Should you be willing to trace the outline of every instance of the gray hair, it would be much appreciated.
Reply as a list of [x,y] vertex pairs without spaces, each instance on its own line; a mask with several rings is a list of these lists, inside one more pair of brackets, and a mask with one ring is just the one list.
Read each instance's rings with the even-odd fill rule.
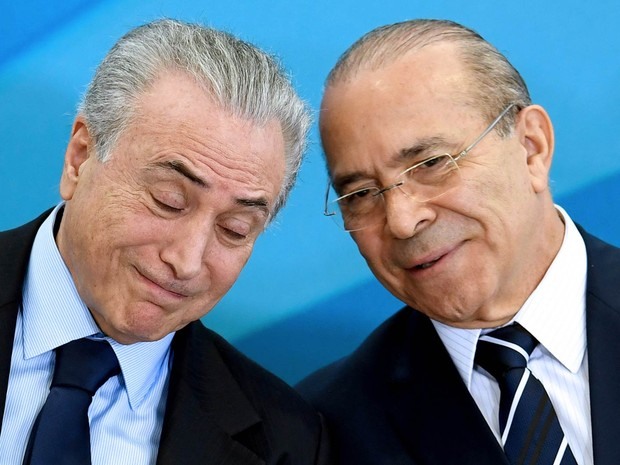
[[428,19],[416,19],[383,26],[369,32],[353,44],[339,59],[325,81],[327,86],[351,79],[362,70],[376,70],[402,57],[409,52],[434,43],[443,42],[451,42],[456,44],[465,65],[470,71],[470,87],[472,91],[472,105],[480,110],[484,118],[490,122],[510,104],[515,103],[515,109],[509,112],[496,129],[503,138],[511,133],[517,111],[531,104],[529,92],[523,78],[503,54],[473,30],[452,21]]
[[182,71],[193,77],[222,107],[237,116],[262,124],[275,120],[281,124],[285,146],[285,174],[282,188],[274,206],[272,218],[283,205],[295,182],[306,147],[306,140],[311,120],[307,105],[296,94],[288,77],[274,57],[227,33],[199,25],[168,19],[163,19],[140,26],[126,34],[113,46],[99,66],[78,108],[78,112],[85,118],[87,126],[94,140],[97,157],[102,161],[106,161],[123,131],[135,115],[137,98],[165,71]]

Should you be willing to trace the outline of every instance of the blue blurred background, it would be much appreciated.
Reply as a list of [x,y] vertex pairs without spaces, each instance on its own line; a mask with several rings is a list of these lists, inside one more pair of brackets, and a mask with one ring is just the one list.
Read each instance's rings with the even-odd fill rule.
[[[323,80],[339,55],[359,36],[377,26],[416,17],[448,18],[473,27],[505,53],[526,78],[534,101],[547,107],[556,128],[556,156],[552,174],[554,196],[582,226],[612,243],[620,245],[620,72],[620,3],[610,0],[569,0],[557,1],[523,0],[519,2],[436,0],[269,0],[154,0],[2,0],[0,13],[0,230],[24,223],[58,201],[58,180],[76,104],[99,61],[116,39],[131,28],[154,18],[175,17],[227,30],[280,56],[303,97],[318,111]],[[326,180],[316,127],[298,184],[278,221],[259,241],[251,260],[233,289],[204,320],[205,324],[221,333],[243,351],[291,383],[318,367],[351,351],[374,327],[402,306],[376,283],[349,237],[322,216],[322,198]]]

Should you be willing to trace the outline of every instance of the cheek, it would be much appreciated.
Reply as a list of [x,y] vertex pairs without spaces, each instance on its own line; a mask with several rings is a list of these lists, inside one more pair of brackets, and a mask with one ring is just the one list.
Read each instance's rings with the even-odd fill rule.
[[464,178],[460,189],[456,190],[441,198],[437,203],[442,208],[449,212],[447,216],[450,220],[451,227],[463,228],[464,232],[476,236],[483,235],[496,234],[494,231],[505,222],[505,220],[510,218],[512,209],[511,205],[514,201],[512,192],[508,191],[502,176],[493,176],[489,173],[485,177]]
[[83,256],[75,258],[75,263],[82,263],[81,268],[88,267],[79,272],[81,282],[90,279],[89,287],[96,288],[101,292],[108,286],[112,294],[118,292],[127,282],[127,267],[135,263],[140,263],[149,268],[156,268],[159,245],[165,236],[164,228],[156,219],[148,215],[138,215],[132,210],[121,210],[110,208],[101,208],[98,215],[93,216],[91,223],[86,224],[82,223],[80,245],[73,249],[77,251],[83,251]]
[[375,255],[374,251],[373,253],[374,248],[372,244],[374,239],[369,235],[363,232],[352,232],[351,236],[355,243],[360,253],[366,261],[370,263]]
[[381,280],[383,276],[388,275],[390,267],[388,254],[385,246],[378,232],[359,232],[351,234],[357,246],[360,253],[373,273]]
[[104,209],[100,213],[99,218],[91,229],[95,238],[88,248],[98,248],[102,254],[112,254],[119,250],[133,247],[145,244],[154,243],[162,238],[163,232],[162,225],[151,217],[147,215],[137,215],[131,210]]
[[252,250],[252,246],[235,248],[227,248],[217,244],[208,254],[206,265],[209,271],[209,275],[211,278],[211,287],[210,294],[216,293],[218,300],[227,292],[237,279],[241,271],[249,258]]

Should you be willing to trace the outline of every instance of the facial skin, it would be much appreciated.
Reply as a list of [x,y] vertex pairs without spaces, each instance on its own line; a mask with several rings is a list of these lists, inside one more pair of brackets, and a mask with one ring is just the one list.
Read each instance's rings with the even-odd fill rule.
[[187,75],[176,73],[161,76],[139,100],[138,117],[123,133],[106,163],[96,160],[93,141],[81,116],[76,119],[66,154],[61,183],[61,194],[66,204],[57,239],[60,252],[70,271],[80,295],[103,332],[123,344],[157,340],[206,314],[231,287],[250,255],[256,237],[261,231],[279,193],[284,175],[284,144],[280,124],[274,121],[262,126],[232,115],[221,108]]
[[[495,327],[510,320],[539,282],[559,249],[563,236],[563,224],[554,208],[548,188],[548,176],[553,150],[553,131],[547,113],[539,106],[530,106],[519,113],[513,135],[503,139],[493,130],[459,164],[462,181],[460,185],[442,196],[425,203],[418,203],[395,188],[385,194],[386,218],[381,224],[350,233],[372,271],[385,287],[401,300],[437,320],[456,327]],[[350,191],[356,187],[391,185],[398,174],[415,162],[436,154],[460,152],[480,134],[488,124],[477,109],[465,70],[452,43],[437,43],[412,52],[379,70],[365,70],[344,81],[338,81],[326,89],[321,110],[320,127],[322,140],[334,185]],[[346,186],[339,186],[345,178],[354,180]]]

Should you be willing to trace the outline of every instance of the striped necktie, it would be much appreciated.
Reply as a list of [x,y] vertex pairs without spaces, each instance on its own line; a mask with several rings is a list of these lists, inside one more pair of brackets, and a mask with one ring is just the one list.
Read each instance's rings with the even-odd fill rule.
[[502,444],[509,461],[513,465],[573,465],[577,464],[568,444],[550,400],[541,382],[533,376],[527,366],[530,355],[539,342],[519,324],[513,324],[480,336],[476,349],[475,362],[497,379],[501,393],[500,398],[499,419]]

